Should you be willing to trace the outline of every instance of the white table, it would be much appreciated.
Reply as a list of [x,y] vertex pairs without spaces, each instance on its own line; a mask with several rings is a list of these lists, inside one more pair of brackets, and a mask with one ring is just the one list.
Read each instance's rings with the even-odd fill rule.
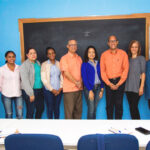
[[[4,131],[13,132],[18,129],[20,133],[36,133],[53,134],[58,136],[61,138],[64,145],[65,149],[76,149],[77,143],[80,137],[87,134],[91,134],[100,133],[104,134],[111,133],[111,132],[107,130],[112,127],[121,130],[125,128],[132,132],[132,135],[136,136],[139,142],[140,149],[144,150],[147,144],[149,140],[150,142],[150,135],[144,135],[136,131],[135,130],[136,127],[143,127],[149,130],[150,130],[150,120],[48,120],[44,119],[40,120],[30,120],[24,119],[20,120],[14,119],[0,119],[0,130]],[[0,137],[0,148],[4,148],[4,139]]]

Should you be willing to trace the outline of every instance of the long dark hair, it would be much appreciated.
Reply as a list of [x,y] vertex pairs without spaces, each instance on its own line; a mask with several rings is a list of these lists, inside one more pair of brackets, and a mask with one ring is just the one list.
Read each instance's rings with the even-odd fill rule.
[[[13,54],[16,58],[16,55],[14,51],[10,50],[6,52],[5,55],[5,59],[7,57],[9,53],[13,53]],[[4,62],[7,63],[7,61]]]
[[94,60],[98,60],[98,56],[96,48],[94,46],[90,45],[90,47],[89,45],[85,51],[84,56],[84,62],[88,62],[89,60],[88,56],[88,52],[90,48],[93,48],[95,52],[95,56]]
[[137,56],[140,56],[141,54],[141,46],[140,42],[136,40],[132,40],[129,45],[128,52],[128,53],[129,58],[132,57],[131,48],[134,43],[138,43],[138,49]]

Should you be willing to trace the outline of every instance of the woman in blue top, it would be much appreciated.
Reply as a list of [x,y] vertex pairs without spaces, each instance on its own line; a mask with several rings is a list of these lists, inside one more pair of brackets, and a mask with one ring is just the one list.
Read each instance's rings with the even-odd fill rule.
[[96,119],[96,113],[97,105],[100,99],[102,98],[104,89],[104,84],[101,78],[100,73],[100,63],[98,61],[98,55],[96,50],[94,46],[89,46],[86,50],[84,56],[84,63],[82,65],[81,69],[81,73],[84,85],[84,94],[87,102],[88,108],[88,112],[87,119]]

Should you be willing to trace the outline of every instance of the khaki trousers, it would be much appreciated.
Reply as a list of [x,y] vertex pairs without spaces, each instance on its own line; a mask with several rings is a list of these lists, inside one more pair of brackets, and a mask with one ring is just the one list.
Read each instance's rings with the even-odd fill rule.
[[64,107],[65,115],[65,119],[81,119],[82,113],[82,91],[77,91],[75,92],[70,92],[64,93]]

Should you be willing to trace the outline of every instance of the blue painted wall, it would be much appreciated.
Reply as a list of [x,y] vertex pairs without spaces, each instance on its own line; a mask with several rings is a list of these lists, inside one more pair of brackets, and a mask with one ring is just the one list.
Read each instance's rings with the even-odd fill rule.
[[[96,15],[100,16],[107,15],[120,15],[138,13],[150,13],[150,0],[127,0],[123,1],[119,0],[31,0],[0,0],[0,57],[0,66],[4,64],[5,60],[4,59],[4,55],[7,50],[14,50],[17,55],[16,63],[21,65],[20,42],[18,26],[18,18],[53,18],[66,17],[87,16],[91,16]],[[147,100],[144,99],[143,95],[139,104],[140,114],[142,119],[150,119],[150,111],[148,108]],[[98,106],[97,115],[97,119],[106,119],[105,102],[105,96],[100,101]],[[129,107],[125,95],[124,98],[124,110],[123,119],[130,119]],[[83,116],[84,120],[86,118],[87,110],[87,106],[83,97]],[[4,111],[0,98],[0,118],[4,118]],[[63,101],[61,103],[61,118],[64,118],[64,114]],[[43,118],[47,117],[44,113]]]

